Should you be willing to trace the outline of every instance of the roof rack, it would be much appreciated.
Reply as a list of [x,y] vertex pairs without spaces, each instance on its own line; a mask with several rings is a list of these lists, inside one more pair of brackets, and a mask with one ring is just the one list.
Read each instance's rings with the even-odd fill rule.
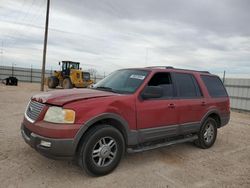
[[144,68],[154,68],[169,69],[173,69],[178,70],[189,71],[198,72],[211,74],[210,73],[209,71],[203,71],[195,70],[187,69],[175,68],[171,66],[151,66],[147,67]]

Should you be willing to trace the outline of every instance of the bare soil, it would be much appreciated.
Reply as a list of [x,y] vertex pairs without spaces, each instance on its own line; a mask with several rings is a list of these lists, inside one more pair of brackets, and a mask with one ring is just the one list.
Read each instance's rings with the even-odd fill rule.
[[39,92],[39,84],[20,83],[18,87],[5,86],[0,83],[0,187],[56,187],[60,188],[67,187],[142,187],[160,187],[160,188],[173,187],[250,187],[250,115],[241,113],[232,112],[230,123],[218,131],[218,136],[215,145],[211,148],[206,150],[197,148],[190,143],[176,145],[164,148],[137,154],[126,154],[117,169],[112,173],[103,177],[95,178],[87,176],[74,162],[64,161],[58,161],[46,158],[42,156],[25,143],[20,134],[20,126],[25,108],[30,97],[34,94]]

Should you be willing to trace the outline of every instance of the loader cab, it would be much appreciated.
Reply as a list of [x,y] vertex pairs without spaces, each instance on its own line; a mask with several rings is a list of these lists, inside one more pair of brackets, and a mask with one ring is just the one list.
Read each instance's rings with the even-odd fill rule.
[[[63,76],[69,76],[70,74],[70,69],[80,70],[78,69],[80,69],[79,65],[80,67],[80,63],[78,62],[66,61],[62,61],[62,72]],[[60,66],[60,63],[59,64]]]

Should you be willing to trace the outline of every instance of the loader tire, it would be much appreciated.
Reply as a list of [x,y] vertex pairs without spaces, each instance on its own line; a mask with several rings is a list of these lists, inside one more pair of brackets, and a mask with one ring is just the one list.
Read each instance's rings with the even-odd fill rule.
[[59,82],[58,78],[54,76],[52,76],[48,78],[48,87],[51,88],[56,88],[57,85],[58,87]]
[[69,89],[73,88],[73,86],[71,82],[70,78],[65,78],[63,81],[63,88],[65,89]]

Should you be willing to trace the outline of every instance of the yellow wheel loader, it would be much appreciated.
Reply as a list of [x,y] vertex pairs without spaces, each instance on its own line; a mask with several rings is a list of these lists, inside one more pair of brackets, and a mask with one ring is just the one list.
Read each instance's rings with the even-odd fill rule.
[[[90,78],[90,74],[91,73],[82,71],[79,66],[81,64],[78,62],[66,61],[62,61],[62,70],[60,71],[54,71],[54,72],[53,76],[49,77],[47,81],[47,84],[49,88],[55,88],[58,86],[60,86],[64,88],[65,89],[69,89],[74,87],[81,88],[85,88],[92,84],[93,84],[93,82]],[[59,65],[61,65],[61,64],[59,61]]]

